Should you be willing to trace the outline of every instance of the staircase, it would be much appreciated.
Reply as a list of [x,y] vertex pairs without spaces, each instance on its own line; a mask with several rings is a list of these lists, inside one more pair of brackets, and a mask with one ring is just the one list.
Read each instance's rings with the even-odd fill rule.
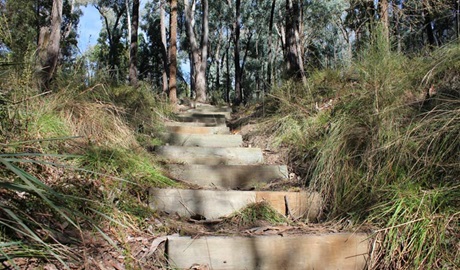
[[[171,178],[194,185],[197,189],[151,189],[149,205],[155,210],[211,223],[234,213],[255,202],[265,202],[278,212],[297,220],[316,220],[320,212],[321,197],[317,192],[301,191],[296,192],[282,191],[260,191],[259,187],[277,180],[288,179],[288,170],[286,165],[265,165],[261,148],[243,148],[242,135],[232,135],[225,122],[230,118],[231,109],[227,107],[218,107],[204,105],[195,109],[191,109],[178,115],[179,122],[166,122],[167,132],[162,136],[167,145],[156,147],[155,152],[170,162],[165,166]],[[184,236],[168,236],[166,251],[170,268],[179,269],[365,269],[369,243],[367,234],[355,233],[307,232],[300,227],[284,226],[268,226],[255,228],[233,235],[221,235],[196,237]]]

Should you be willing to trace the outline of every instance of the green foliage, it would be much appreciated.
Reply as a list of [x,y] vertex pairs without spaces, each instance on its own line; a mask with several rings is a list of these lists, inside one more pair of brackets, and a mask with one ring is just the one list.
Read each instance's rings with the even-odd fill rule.
[[274,91],[264,110],[271,117],[263,124],[268,134],[274,134],[273,143],[282,143],[291,148],[290,158],[303,169],[303,176],[310,187],[319,191],[326,200],[326,219],[347,218],[376,225],[382,228],[377,235],[382,242],[381,249],[375,250],[377,260],[370,263],[383,269],[412,269],[417,267],[430,268],[457,268],[459,264],[455,238],[459,235],[458,216],[459,204],[460,132],[460,93],[458,68],[460,51],[458,46],[442,49],[434,53],[430,60],[416,58],[410,59],[390,51],[388,46],[378,34],[374,38],[375,44],[367,48],[355,63],[347,69],[335,72],[330,70],[315,72],[310,78],[306,86],[287,83]]

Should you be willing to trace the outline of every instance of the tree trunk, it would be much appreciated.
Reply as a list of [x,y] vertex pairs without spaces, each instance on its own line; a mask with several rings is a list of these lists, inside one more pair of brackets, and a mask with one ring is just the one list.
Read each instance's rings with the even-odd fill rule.
[[167,74],[168,66],[168,61],[167,46],[166,39],[165,10],[165,5],[164,0],[160,0],[160,27],[162,46],[162,56],[163,64],[162,81],[163,85],[162,92],[167,94],[168,90],[168,78]]
[[131,31],[130,57],[130,61],[129,78],[130,83],[133,87],[137,87],[138,85],[138,80],[137,75],[138,77],[137,64],[138,41],[138,34],[139,12],[139,0],[133,0],[132,22]]
[[222,43],[223,35],[223,31],[219,31],[219,38],[215,52],[214,59],[215,59],[216,67],[216,68],[215,89],[218,90],[220,89],[220,68],[222,60],[221,61],[220,54]]
[[388,0],[380,0],[379,2],[380,20],[382,24],[383,29],[383,33],[387,42],[388,44],[390,40],[390,34],[389,15],[388,13],[389,9],[389,5]]
[[432,25],[432,16],[430,12],[430,9],[429,4],[427,0],[424,0],[423,3],[424,10],[422,14],[423,14],[425,26],[425,29],[427,36],[428,41],[431,48],[437,45],[437,41],[435,36],[434,33]]
[[178,9],[177,4],[177,0],[170,0],[170,10],[171,8],[170,17],[170,35],[169,58],[170,59],[169,70],[170,77],[169,84],[169,99],[171,104],[176,105],[177,103],[177,82],[176,80],[177,70],[177,14]]
[[267,70],[267,74],[268,80],[267,78],[268,83],[268,87],[271,88],[272,86],[272,79],[273,73],[272,69],[273,63],[273,40],[272,33],[273,31],[274,15],[276,3],[276,0],[273,0],[272,3],[270,15],[269,30],[268,51],[269,49],[268,58],[269,58]]
[[226,90],[226,101],[229,105],[230,103],[230,84],[231,86],[230,77],[230,72],[229,51],[229,47],[227,47],[226,54]]
[[299,27],[300,8],[299,5],[298,0],[286,0],[286,49],[285,47],[286,55],[286,59],[287,73],[288,77],[294,78],[301,79],[305,82],[306,81],[302,58],[300,46]]
[[132,29],[131,16],[129,6],[129,0],[125,0],[126,15],[127,19],[127,25],[128,33],[128,37],[131,37],[132,33]]
[[42,62],[43,74],[42,83],[46,91],[50,88],[50,83],[55,73],[57,66],[59,58],[60,47],[61,29],[62,16],[63,8],[63,4],[62,0],[53,0],[51,24],[49,33],[49,42],[46,51],[45,57]]
[[241,19],[240,12],[240,0],[236,0],[235,9],[235,19],[233,27],[234,54],[235,84],[235,95],[234,104],[238,106],[242,101],[241,81],[240,62],[239,46],[240,32],[240,17]]
[[456,12],[455,16],[456,20],[456,36],[458,40],[460,37],[460,0],[457,0],[456,5],[455,3],[456,9],[455,7]]
[[208,7],[208,0],[201,0],[202,10],[202,28],[201,43],[199,48],[198,46],[194,30],[194,20],[195,0],[193,1],[191,6],[189,0],[184,0],[186,19],[187,37],[188,37],[192,53],[193,68],[194,80],[194,84],[193,84],[196,95],[196,101],[201,102],[206,102],[206,79],[207,57],[208,38],[209,34],[208,23],[209,16]]

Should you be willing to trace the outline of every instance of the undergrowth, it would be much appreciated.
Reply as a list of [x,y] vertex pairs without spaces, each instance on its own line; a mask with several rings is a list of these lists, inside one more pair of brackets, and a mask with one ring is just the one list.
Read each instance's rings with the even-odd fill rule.
[[129,244],[118,240],[124,234],[143,232],[149,225],[146,221],[156,214],[148,207],[148,188],[171,186],[175,183],[160,173],[155,159],[143,146],[159,142],[154,136],[161,131],[161,120],[173,110],[146,86],[135,89],[128,87],[109,88],[99,83],[88,88],[81,81],[58,77],[55,82],[53,92],[37,93],[33,75],[33,66],[28,66],[29,60],[19,69],[2,73],[0,103],[0,265],[17,269],[24,267],[24,259],[36,267],[52,260],[63,269],[74,268],[83,263],[91,265],[86,253],[93,245],[92,240],[98,238],[112,245],[115,250],[123,250],[133,267],[138,263],[129,252]]
[[325,70],[313,72],[306,85],[291,81],[274,90],[264,108],[266,117],[261,126],[275,144],[283,144],[291,149],[290,158],[307,186],[320,192],[326,201],[323,219],[329,220],[345,218],[375,226],[375,245],[368,267],[378,269],[411,269],[460,268],[459,252],[460,218],[460,89],[460,46],[454,45],[440,49],[429,56],[411,59],[390,51],[383,41],[377,36],[373,44],[350,67],[339,70]]

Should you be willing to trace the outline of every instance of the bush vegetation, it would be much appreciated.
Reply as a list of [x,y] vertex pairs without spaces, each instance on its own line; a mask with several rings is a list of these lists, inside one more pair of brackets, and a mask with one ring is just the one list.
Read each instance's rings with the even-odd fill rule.
[[[453,45],[430,52],[422,57],[408,57],[390,51],[386,42],[377,36],[372,44],[349,66],[338,69],[311,70],[306,84],[289,81],[271,91],[263,107],[264,117],[261,121],[260,129],[271,136],[272,143],[289,146],[291,162],[308,187],[320,192],[325,200],[323,220],[350,220],[358,227],[362,224],[373,227],[374,246],[369,268],[391,269],[436,268],[454,269],[460,267],[460,65],[460,46]],[[161,131],[160,121],[172,113],[172,109],[161,96],[153,94],[148,85],[141,84],[137,89],[125,86],[108,88],[105,84],[87,84],[78,68],[72,75],[62,72],[55,80],[52,92],[38,92],[34,77],[33,55],[25,54],[23,64],[0,69],[0,240],[0,263],[7,261],[14,268],[20,269],[12,259],[30,257],[47,260],[58,260],[63,268],[87,259],[70,245],[85,242],[94,231],[118,248],[129,250],[125,243],[114,240],[126,231],[148,230],[145,220],[156,215],[146,206],[148,186],[162,187],[175,185],[171,180],[161,175],[156,167],[156,160],[144,148],[157,143],[156,134]],[[261,219],[278,225],[286,221],[265,204],[253,204],[229,219],[241,226],[251,226]]]
[[0,250],[0,265],[20,269],[14,258],[32,258],[59,261],[62,268],[72,268],[87,259],[74,244],[84,246],[93,233],[113,244],[115,248],[130,250],[117,240],[113,232],[146,230],[144,222],[155,214],[147,205],[148,187],[161,187],[174,185],[173,181],[162,175],[157,168],[157,161],[143,146],[160,143],[155,135],[161,131],[161,119],[171,113],[170,106],[143,84],[137,89],[123,86],[111,89],[101,84],[87,86],[76,77],[72,80],[67,77],[57,77],[52,92],[38,93],[34,84],[33,69],[26,62],[19,68],[7,68],[1,71],[0,98],[0,238],[2,243]]
[[386,42],[377,38],[350,67],[334,70],[312,71],[307,84],[288,82],[273,91],[264,108],[266,117],[261,126],[275,144],[282,144],[290,149],[290,161],[299,165],[296,172],[302,176],[307,186],[320,192],[326,200],[323,218],[327,220],[342,219],[354,220],[354,224],[365,224],[375,226],[374,248],[369,267],[383,269],[452,269],[460,267],[459,239],[460,233],[460,87],[460,48],[456,43],[421,57],[410,58],[390,51]]

